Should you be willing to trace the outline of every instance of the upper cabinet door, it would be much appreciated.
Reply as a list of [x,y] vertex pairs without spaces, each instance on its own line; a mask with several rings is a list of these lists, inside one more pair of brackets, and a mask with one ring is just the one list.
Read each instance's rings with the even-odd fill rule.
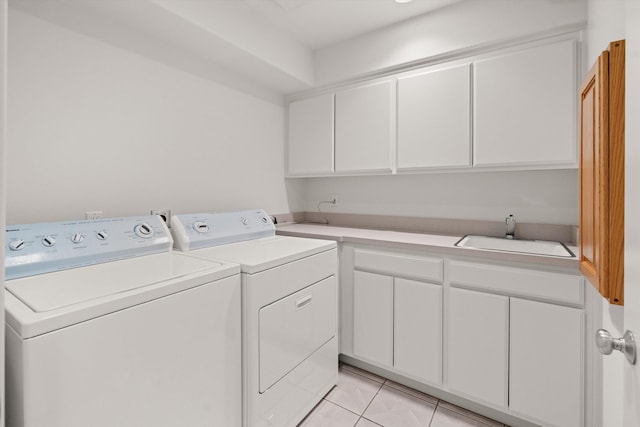
[[391,172],[392,109],[393,86],[390,80],[370,85],[336,92],[335,109],[335,166],[336,172]]
[[575,94],[576,86],[576,47],[573,39],[479,61],[474,64],[474,166],[516,166],[520,165],[563,166],[575,167],[577,163],[576,112]]
[[470,127],[471,113],[471,64],[466,64],[457,67],[442,69],[398,79],[397,96],[398,113],[397,118],[397,160],[398,170],[428,168],[462,167],[471,165],[471,131]]
[[625,40],[611,42],[608,50],[602,53],[581,84],[579,92],[580,108],[580,213],[579,219],[580,271],[611,304],[624,305],[624,202],[625,140],[624,133],[625,109]]
[[288,169],[290,175],[325,175],[333,172],[334,164],[334,96],[331,92],[315,97],[289,103],[289,131],[288,154]]

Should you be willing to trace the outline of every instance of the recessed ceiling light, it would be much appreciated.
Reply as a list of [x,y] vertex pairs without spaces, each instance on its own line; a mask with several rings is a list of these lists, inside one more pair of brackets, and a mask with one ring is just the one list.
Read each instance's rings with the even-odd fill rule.
[[408,3],[414,0],[393,0],[397,3],[403,4],[404,3]]

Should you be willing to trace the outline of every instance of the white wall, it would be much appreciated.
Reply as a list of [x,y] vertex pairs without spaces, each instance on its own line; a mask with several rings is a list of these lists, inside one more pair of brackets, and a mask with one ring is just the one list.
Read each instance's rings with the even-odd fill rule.
[[509,214],[514,214],[518,221],[554,224],[577,224],[578,185],[577,172],[573,170],[546,171],[443,173],[408,175],[320,178],[306,179],[304,210],[316,212],[318,200],[326,200],[333,194],[337,195],[338,205],[322,205],[323,211],[368,214],[502,221]]
[[176,213],[209,210],[229,210],[258,207],[277,214],[289,210],[283,175],[284,110],[281,106],[193,75],[58,26],[10,8],[9,25],[7,172],[7,222],[18,223],[83,218],[86,210],[102,210],[107,217],[148,213],[150,209],[171,208]]
[[585,25],[587,18],[586,0],[551,1],[547,0],[485,0],[460,2],[431,14],[427,14],[361,37],[316,51],[316,84],[321,85],[336,82],[401,64],[503,41],[546,32],[568,27]]
[[587,49],[586,60],[586,70],[588,70],[598,57],[608,46],[610,42],[625,38],[625,14],[624,1],[618,0],[588,0],[588,22],[585,40]]

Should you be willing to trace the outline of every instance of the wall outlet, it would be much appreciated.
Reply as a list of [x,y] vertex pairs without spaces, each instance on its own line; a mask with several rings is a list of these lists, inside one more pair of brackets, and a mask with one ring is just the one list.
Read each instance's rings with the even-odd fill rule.
[[153,215],[158,215],[164,220],[168,227],[169,225],[170,227],[171,215],[171,209],[155,209],[157,210],[152,210],[149,212]]
[[86,211],[85,215],[85,219],[89,220],[93,220],[102,218],[103,216],[103,211]]

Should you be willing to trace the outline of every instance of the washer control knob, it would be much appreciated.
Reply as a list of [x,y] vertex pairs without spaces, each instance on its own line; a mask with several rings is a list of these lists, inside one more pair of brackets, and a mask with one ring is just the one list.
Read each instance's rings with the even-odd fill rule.
[[23,249],[26,245],[25,241],[22,239],[17,239],[9,242],[9,246],[10,250],[15,251],[19,251]]
[[241,221],[243,225],[247,225],[248,223],[248,219],[245,217],[241,217]]
[[142,238],[150,238],[154,235],[154,231],[152,227],[146,223],[142,223],[140,224],[139,224],[134,227],[134,231],[136,235]]
[[80,243],[84,240],[85,236],[84,234],[80,233],[76,233],[71,236],[71,241],[76,244]]
[[209,227],[207,223],[203,221],[195,221],[192,226],[195,231],[202,234],[206,233],[209,231]]
[[44,237],[43,236],[42,242],[43,246],[47,247],[51,247],[55,245],[56,243],[56,239],[53,237],[49,235],[48,235]]
[[103,240],[103,241],[107,239],[108,237],[108,232],[105,230],[101,230],[96,233],[97,240]]
[[264,224],[268,223],[268,219],[266,217],[262,217],[261,219],[263,223],[266,223]]

